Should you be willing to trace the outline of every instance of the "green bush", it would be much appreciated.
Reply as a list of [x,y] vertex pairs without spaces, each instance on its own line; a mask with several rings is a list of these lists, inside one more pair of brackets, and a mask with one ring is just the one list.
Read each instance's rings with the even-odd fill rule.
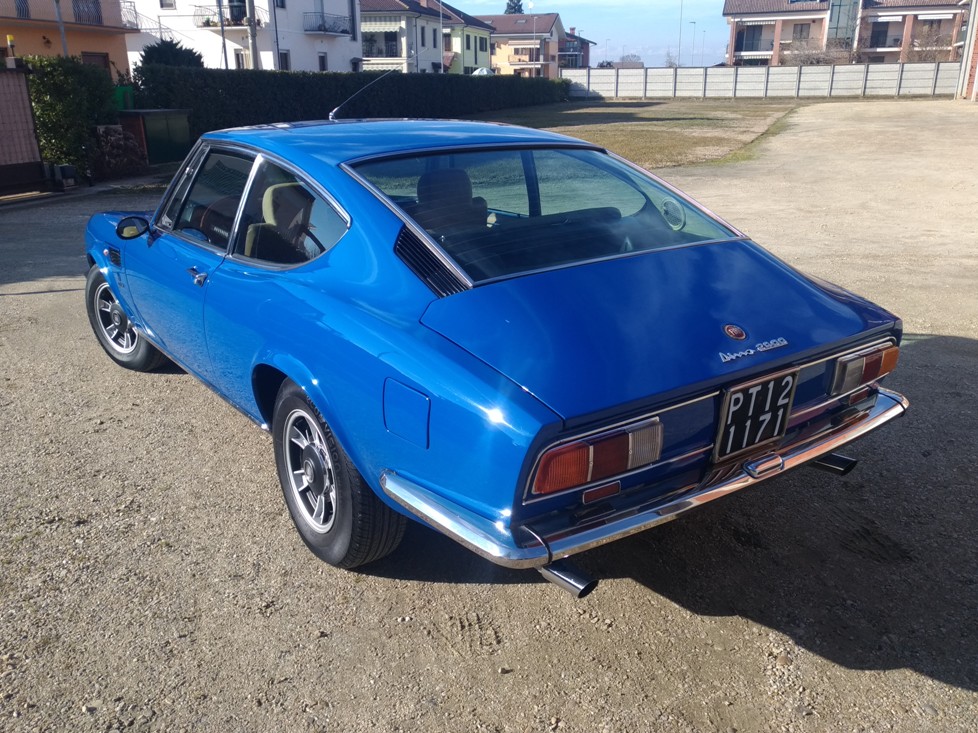
[[28,56],[26,60],[33,73],[29,77],[29,89],[36,122],[38,139],[43,159],[48,162],[73,164],[83,172],[89,167],[96,148],[94,129],[96,125],[115,124],[118,120],[113,101],[114,85],[109,75],[102,68],[82,63],[78,58]]
[[[206,131],[237,126],[306,120],[326,119],[331,110],[347,100],[337,118],[372,117],[459,117],[500,109],[558,102],[568,99],[569,84],[566,80],[527,79],[511,76],[476,77],[447,74],[391,74],[382,80],[379,73],[320,73],[180,68],[145,64],[135,69],[135,103],[138,108],[190,109],[191,132],[195,137]],[[351,100],[353,95],[373,81],[378,82]]]
[[165,39],[161,39],[155,43],[144,46],[138,63],[152,65],[157,64],[161,65],[203,68],[204,64],[202,55],[193,49],[184,47],[180,43]]

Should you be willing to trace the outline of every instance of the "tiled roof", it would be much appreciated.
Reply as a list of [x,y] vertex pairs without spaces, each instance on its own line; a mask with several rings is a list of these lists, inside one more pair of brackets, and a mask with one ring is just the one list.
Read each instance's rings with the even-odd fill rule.
[[481,15],[477,18],[491,25],[495,33],[501,35],[528,35],[533,33],[535,26],[536,33],[541,35],[549,33],[560,16],[556,13],[545,13],[541,14],[514,14],[492,15]]
[[949,10],[959,9],[959,0],[864,0],[864,7],[868,9],[881,8],[901,8],[924,7],[943,7]]
[[[826,0],[818,1],[804,1],[792,2],[788,0],[725,0],[723,11],[723,15],[737,15],[761,13],[783,13],[828,11],[830,3]],[[867,9],[884,8],[942,7],[951,10],[959,6],[958,0],[862,0],[863,7]]]
[[447,3],[437,3],[433,0],[426,2],[419,2],[419,0],[360,0],[361,13],[409,13],[433,17],[441,17],[446,26],[460,25],[491,30],[491,26],[475,17],[467,14],[453,7]]
[[789,0],[725,0],[723,15],[736,15],[758,13],[781,13],[829,11],[829,4],[828,0],[804,2],[789,2]]

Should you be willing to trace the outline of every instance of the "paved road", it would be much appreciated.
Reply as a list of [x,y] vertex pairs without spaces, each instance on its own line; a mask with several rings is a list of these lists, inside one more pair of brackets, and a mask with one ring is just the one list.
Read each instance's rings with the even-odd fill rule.
[[150,207],[152,197],[104,195],[0,211],[0,496],[0,731],[88,730],[533,731],[973,731],[978,714],[978,542],[974,529],[978,512],[978,273],[977,106],[942,101],[821,104],[799,110],[753,162],[667,171],[668,177],[800,268],[850,287],[904,316],[908,338],[899,370],[889,382],[914,403],[908,417],[852,447],[861,465],[844,480],[805,469],[652,531],[588,554],[581,563],[604,579],[596,594],[577,602],[531,574],[496,569],[424,528],[412,527],[400,552],[362,573],[337,571],[313,560],[296,536],[280,498],[267,436],[179,371],[136,375],[112,366],[91,337],[82,304],[81,232],[87,215],[99,209]]

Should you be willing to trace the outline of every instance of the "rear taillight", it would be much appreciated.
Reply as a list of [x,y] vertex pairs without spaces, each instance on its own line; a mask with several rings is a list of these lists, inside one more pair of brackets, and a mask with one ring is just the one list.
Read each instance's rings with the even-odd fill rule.
[[894,370],[897,364],[899,356],[899,347],[891,345],[874,348],[840,358],[837,363],[831,392],[833,396],[844,395],[873,382]]
[[663,430],[657,417],[634,425],[586,437],[550,448],[541,457],[532,483],[531,494],[540,496],[583,486],[641,468],[657,461],[661,454]]

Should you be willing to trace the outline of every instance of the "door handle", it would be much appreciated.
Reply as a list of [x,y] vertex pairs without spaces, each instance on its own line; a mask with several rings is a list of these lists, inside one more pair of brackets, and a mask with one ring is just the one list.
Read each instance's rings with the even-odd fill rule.
[[203,273],[198,271],[195,266],[187,269],[187,273],[191,275],[193,279],[194,284],[199,287],[203,286],[207,278],[207,273]]

